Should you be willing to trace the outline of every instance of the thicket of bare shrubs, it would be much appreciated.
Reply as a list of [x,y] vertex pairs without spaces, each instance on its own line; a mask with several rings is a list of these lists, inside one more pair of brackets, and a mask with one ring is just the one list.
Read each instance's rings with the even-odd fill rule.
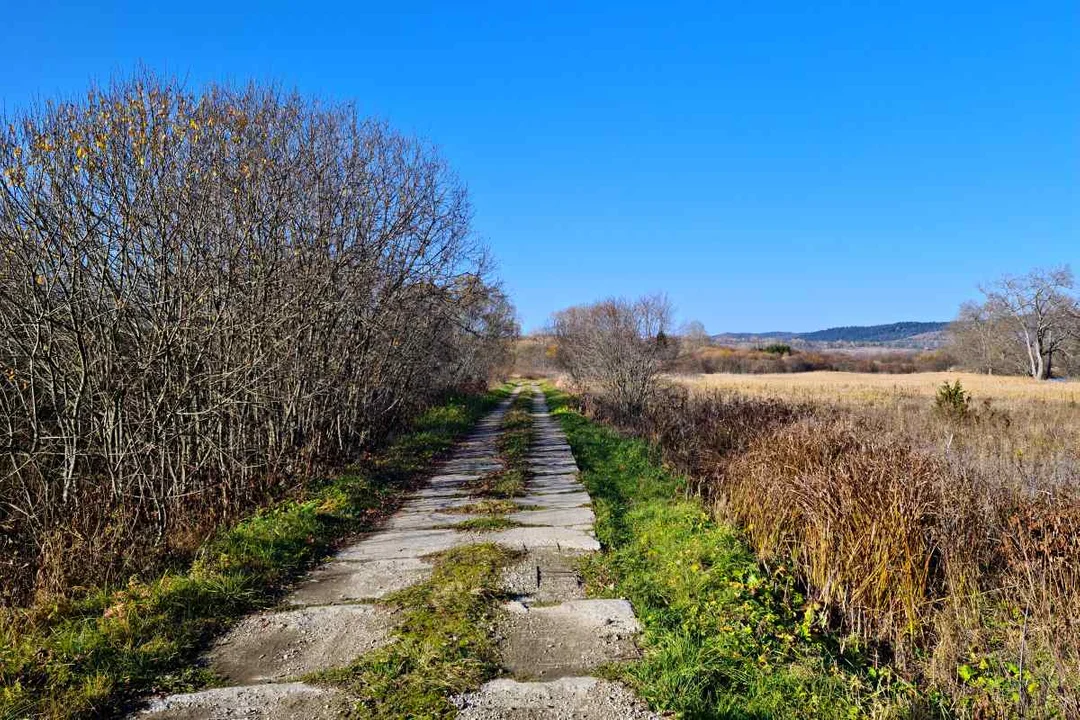
[[955,363],[953,358],[944,351],[882,351],[853,353],[823,350],[807,350],[793,349],[789,352],[777,352],[763,349],[705,346],[688,348],[681,353],[672,367],[673,371],[683,373],[790,373],[814,371],[835,371],[873,373],[906,373],[939,371],[946,370]]
[[675,355],[678,346],[666,333],[671,323],[672,307],[664,295],[652,295],[633,300],[613,298],[587,305],[570,307],[553,314],[553,329],[557,360],[578,384],[588,387],[600,388],[622,413],[632,414],[643,410],[657,377]]
[[897,431],[894,416],[819,404],[757,399],[728,394],[693,394],[682,388],[666,388],[653,395],[642,413],[626,414],[602,395],[589,396],[587,411],[655,442],[671,464],[691,478],[691,488],[742,529],[764,564],[797,574],[824,621],[879,658],[890,661],[909,678],[946,692],[961,715],[976,717],[1080,717],[1080,474],[1073,448],[1058,448],[1032,465],[999,455],[1013,452],[1019,428],[996,411],[975,408],[962,422],[939,413],[909,414],[907,426]]
[[513,309],[489,278],[483,250],[473,239],[467,193],[431,147],[362,118],[349,106],[326,106],[270,89],[210,87],[197,94],[148,75],[92,92],[78,102],[46,104],[3,124],[0,134],[0,572],[0,602],[23,603],[35,592],[123,577],[193,545],[222,520],[283,493],[315,471],[345,462],[441,393],[486,382],[495,365],[506,360],[506,339],[514,332]]

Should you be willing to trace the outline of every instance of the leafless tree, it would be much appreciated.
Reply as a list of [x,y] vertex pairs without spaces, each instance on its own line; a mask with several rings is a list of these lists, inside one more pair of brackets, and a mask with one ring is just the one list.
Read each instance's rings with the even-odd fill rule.
[[667,335],[672,313],[670,302],[664,295],[653,295],[634,300],[610,299],[589,305],[572,307],[556,313],[553,318],[553,328],[557,343],[559,360],[577,382],[596,387],[607,394],[619,409],[628,413],[640,411],[644,406],[657,376],[674,354],[675,345]]
[[168,548],[173,536],[189,536],[284,490],[298,477],[346,461],[443,392],[486,381],[515,331],[512,306],[491,279],[484,249],[474,238],[467,192],[432,147],[357,116],[351,106],[330,107],[267,87],[211,87],[197,95],[163,79],[142,75],[90,92],[80,102],[43,104],[0,125],[0,577],[0,603],[36,586],[65,584],[125,570]]
[[957,317],[948,329],[950,354],[964,367],[989,374],[1024,374],[1028,372],[1026,354],[1011,330],[1006,319],[992,312],[992,308],[985,303],[967,302],[962,305]]
[[981,288],[987,300],[987,309],[992,317],[1006,318],[1017,339],[1021,340],[1027,357],[1030,375],[1038,379],[1051,378],[1055,354],[1061,351],[1075,334],[1078,303],[1070,293],[1074,283],[1072,273],[1068,266],[1048,269],[1036,269],[1021,277],[1006,276],[987,287]]
[[710,345],[711,340],[704,326],[700,321],[693,320],[683,324],[679,329],[678,334],[681,346],[681,350],[691,352]]

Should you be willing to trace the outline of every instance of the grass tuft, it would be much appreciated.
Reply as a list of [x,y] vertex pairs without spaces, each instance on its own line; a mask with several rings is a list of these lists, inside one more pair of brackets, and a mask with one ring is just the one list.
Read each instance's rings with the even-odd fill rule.
[[452,529],[461,532],[493,532],[523,526],[523,523],[503,517],[495,516],[474,518],[455,524],[451,524],[439,526],[442,529]]

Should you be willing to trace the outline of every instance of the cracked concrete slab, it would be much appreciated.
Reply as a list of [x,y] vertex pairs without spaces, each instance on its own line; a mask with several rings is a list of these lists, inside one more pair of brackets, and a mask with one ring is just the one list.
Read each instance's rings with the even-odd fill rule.
[[458,513],[428,512],[405,512],[395,515],[385,526],[387,530],[404,530],[433,529],[449,525],[456,525],[482,516],[472,514]]
[[659,720],[659,716],[653,713],[622,684],[591,677],[565,677],[547,682],[521,682],[506,678],[496,679],[485,684],[478,691],[453,698],[459,710],[458,720]]
[[171,696],[154,700],[148,708],[134,716],[146,720],[235,720],[240,717],[255,720],[330,720],[343,717],[350,711],[351,705],[346,696],[339,691],[315,687],[301,682],[218,688],[192,693]]
[[591,498],[585,491],[578,492],[538,493],[532,492],[514,499],[516,503],[527,507],[532,506],[544,508],[567,508],[587,506],[591,505]]
[[209,654],[211,669],[234,685],[246,685],[290,678],[316,671],[347,665],[361,655],[386,643],[393,620],[393,611],[373,605],[334,605],[309,607],[281,612],[255,614],[244,619],[216,644]]
[[627,600],[596,599],[592,600],[574,600],[556,605],[530,607],[519,602],[506,603],[498,623],[500,653],[504,665],[516,679],[546,679],[585,674],[604,664],[634,659],[639,656],[634,637],[641,629]]
[[591,533],[591,526],[569,528],[569,527],[541,526],[537,527],[518,527],[487,534],[487,540],[509,548],[529,550],[539,548],[558,548],[570,550],[595,551],[600,550],[600,544]]
[[417,558],[398,559],[358,562],[335,560],[311,572],[307,577],[287,598],[287,604],[302,606],[313,605],[327,605],[377,599],[428,579],[432,571],[432,564]]
[[585,598],[584,584],[577,570],[578,559],[589,553],[576,553],[547,549],[530,551],[519,561],[505,570],[502,578],[505,590],[516,597],[518,601],[528,606],[543,603],[553,603]]

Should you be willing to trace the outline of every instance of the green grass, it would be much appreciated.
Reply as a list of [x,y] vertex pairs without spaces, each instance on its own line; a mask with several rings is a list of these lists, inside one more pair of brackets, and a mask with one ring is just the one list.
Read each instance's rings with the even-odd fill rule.
[[408,718],[447,718],[457,714],[450,697],[475,688],[498,674],[500,668],[496,646],[490,631],[501,599],[500,590],[502,570],[517,558],[516,552],[491,544],[479,544],[454,549],[434,556],[434,571],[430,580],[397,593],[383,601],[403,612],[401,623],[393,630],[393,643],[365,655],[350,666],[313,675],[308,679],[313,682],[341,687],[357,698],[356,715],[373,720]]
[[506,500],[524,495],[528,473],[526,457],[531,440],[531,393],[526,390],[520,393],[514,400],[504,417],[497,445],[499,454],[505,465],[504,469],[490,473],[466,485],[473,495],[491,500]]
[[110,717],[119,714],[132,699],[143,693],[182,691],[207,684],[206,672],[192,669],[198,654],[210,640],[247,612],[272,604],[283,585],[330,551],[339,539],[369,526],[399,505],[404,483],[424,468],[506,393],[496,391],[485,396],[457,398],[427,412],[415,422],[411,430],[355,470],[311,485],[302,497],[261,510],[206,544],[188,569],[145,580],[133,579],[125,587],[96,589],[80,600],[37,607],[0,617],[0,718],[37,717],[59,718]]
[[656,710],[675,712],[678,717],[712,719],[919,717],[932,715],[909,685],[895,678],[886,668],[875,669],[849,647],[843,653],[838,639],[819,634],[813,611],[782,567],[766,574],[736,530],[712,519],[697,499],[685,499],[682,480],[664,468],[656,451],[642,441],[626,438],[611,429],[593,423],[571,408],[568,396],[548,389],[548,399],[570,442],[597,515],[596,531],[606,551],[587,560],[583,568],[590,594],[630,598],[644,629],[641,639],[643,659],[609,670],[629,684]]
[[516,527],[522,527],[522,523],[504,517],[494,516],[473,518],[456,524],[443,525],[438,527],[446,529],[452,529],[461,532],[493,532]]
[[527,509],[532,509],[532,506],[527,506],[519,505],[510,500],[504,499],[488,499],[445,510],[444,512],[450,514],[495,515],[503,515],[512,513]]

